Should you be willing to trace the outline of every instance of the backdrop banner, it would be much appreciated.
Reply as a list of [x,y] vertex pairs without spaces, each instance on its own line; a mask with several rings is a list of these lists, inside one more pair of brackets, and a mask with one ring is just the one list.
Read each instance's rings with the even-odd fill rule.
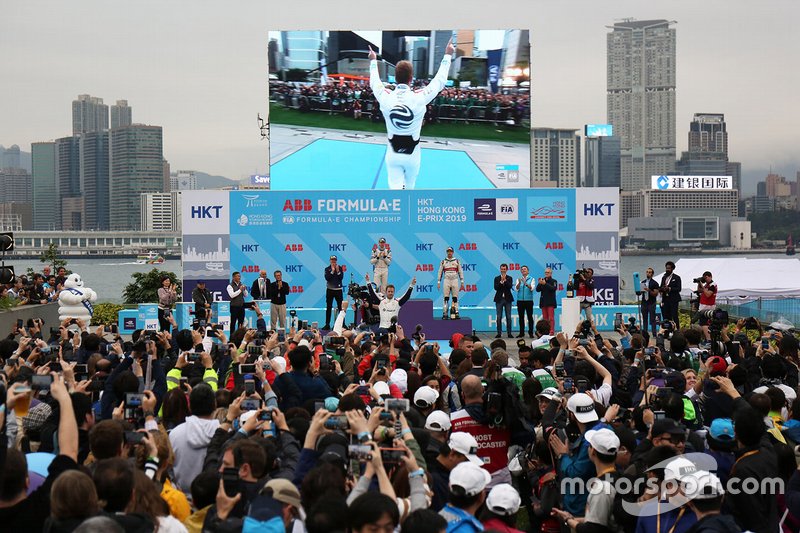
[[533,277],[541,277],[548,266],[559,283],[558,298],[564,297],[568,275],[582,265],[603,271],[601,303],[611,305],[617,304],[618,246],[618,190],[611,188],[573,189],[351,191],[214,191],[210,194],[183,194],[184,258],[183,262],[184,300],[190,301],[190,292],[200,278],[208,280],[215,299],[228,299],[224,286],[234,270],[242,273],[242,281],[249,287],[263,269],[271,280],[278,269],[291,291],[286,301],[290,308],[325,308],[326,285],[323,272],[333,254],[345,272],[344,285],[354,282],[363,286],[365,273],[372,276],[371,253],[380,238],[385,238],[392,255],[388,278],[401,295],[416,276],[414,298],[428,298],[441,306],[441,294],[436,287],[436,276],[447,247],[452,246],[464,272],[465,286],[459,298],[461,306],[494,308],[494,279],[501,263],[509,264],[509,274],[515,282],[525,264]]

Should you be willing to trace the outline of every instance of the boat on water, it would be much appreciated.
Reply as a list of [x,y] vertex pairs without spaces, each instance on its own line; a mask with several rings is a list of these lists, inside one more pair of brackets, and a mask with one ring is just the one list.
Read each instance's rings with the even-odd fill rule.
[[156,252],[149,250],[147,254],[143,254],[137,255],[136,262],[138,264],[161,264],[165,262],[165,258],[160,254]]
[[794,245],[792,236],[790,234],[787,239],[786,244],[786,255],[788,256],[792,256],[796,254],[795,245]]
[[206,265],[206,269],[210,271],[217,272],[222,272],[223,270],[223,266],[224,266],[222,262],[207,262]]

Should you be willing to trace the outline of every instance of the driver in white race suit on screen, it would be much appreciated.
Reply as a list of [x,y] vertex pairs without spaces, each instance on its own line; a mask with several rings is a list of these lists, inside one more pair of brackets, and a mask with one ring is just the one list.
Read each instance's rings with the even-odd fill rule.
[[[441,287],[442,280],[444,281],[443,296],[444,296],[443,315],[443,319],[455,318],[459,319],[459,306],[458,301],[459,289],[464,283],[464,276],[460,261],[453,256],[454,251],[452,247],[447,247],[447,257],[441,261],[437,276],[437,290]],[[452,307],[448,308],[448,302],[452,295]]]
[[426,87],[413,91],[410,86],[412,81],[413,67],[409,61],[399,61],[395,68],[396,88],[392,91],[386,88],[380,79],[376,54],[371,47],[369,52],[370,66],[370,85],[378,102],[386,124],[389,143],[385,157],[389,189],[413,189],[420,169],[420,149],[418,145],[427,106],[445,86],[454,48],[451,41],[447,43],[446,51],[437,74]]

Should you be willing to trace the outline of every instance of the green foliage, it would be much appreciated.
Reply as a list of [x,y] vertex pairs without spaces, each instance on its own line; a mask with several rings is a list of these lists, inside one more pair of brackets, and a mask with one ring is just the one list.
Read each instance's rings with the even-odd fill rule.
[[748,218],[751,222],[751,228],[753,232],[757,234],[759,240],[785,240],[790,233],[796,241],[800,239],[800,216],[797,211],[785,210],[776,210],[778,211],[759,213],[752,213]]
[[16,306],[18,301],[14,297],[5,296],[0,299],[0,310],[7,310],[11,309]]
[[161,285],[161,278],[167,275],[176,286],[176,290],[180,293],[181,289],[181,284],[175,273],[167,271],[162,271],[154,268],[146,273],[137,272],[131,275],[132,282],[126,285],[123,292],[123,296],[125,304],[156,303],[158,300],[157,292]]
[[56,274],[59,267],[66,267],[67,263],[66,259],[59,258],[58,253],[58,245],[54,242],[50,242],[47,250],[44,251],[40,257],[40,262],[50,265],[52,268],[52,273]]
[[126,308],[122,305],[110,303],[98,303],[93,306],[94,311],[92,318],[92,325],[111,324],[117,322],[118,312]]

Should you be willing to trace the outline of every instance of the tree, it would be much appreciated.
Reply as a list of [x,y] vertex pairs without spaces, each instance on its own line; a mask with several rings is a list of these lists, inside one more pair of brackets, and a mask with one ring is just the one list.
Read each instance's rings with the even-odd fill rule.
[[[60,267],[66,267],[67,261],[59,257],[59,252],[57,244],[51,241],[47,249],[43,252],[39,258],[40,262],[51,266],[53,275],[54,273],[55,275]],[[33,268],[28,268],[28,276],[31,277],[34,273]]]
[[126,304],[154,303],[158,301],[157,291],[161,286],[161,278],[167,275],[176,286],[176,290],[180,295],[181,289],[181,282],[173,272],[163,271],[154,268],[146,273],[137,272],[131,275],[132,281],[124,287],[123,297]]

